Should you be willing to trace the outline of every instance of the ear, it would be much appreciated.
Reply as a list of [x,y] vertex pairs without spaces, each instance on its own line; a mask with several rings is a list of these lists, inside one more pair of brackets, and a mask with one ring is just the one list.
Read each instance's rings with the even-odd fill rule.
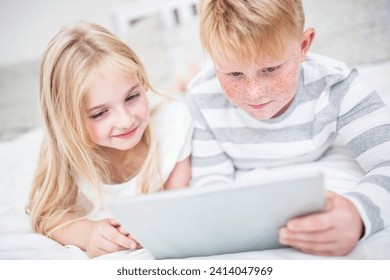
[[314,28],[307,28],[309,29],[305,30],[302,36],[301,47],[301,62],[303,62],[304,61],[309,50],[314,40],[315,36],[316,33]]

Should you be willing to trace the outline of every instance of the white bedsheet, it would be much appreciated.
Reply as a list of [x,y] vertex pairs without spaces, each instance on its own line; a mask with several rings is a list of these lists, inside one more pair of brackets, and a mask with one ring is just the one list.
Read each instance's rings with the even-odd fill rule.
[[[32,232],[30,228],[28,216],[23,212],[28,196],[37,160],[42,133],[41,129],[35,129],[14,140],[0,143],[0,259],[88,259],[87,254],[74,246],[62,246],[56,242],[46,237]],[[347,256],[334,258],[314,256],[302,253],[292,248],[251,252],[204,257],[200,259],[267,259],[271,260],[284,259],[390,259],[390,227],[383,230],[365,240],[359,242],[356,248]],[[334,179],[326,181],[326,185],[335,187],[344,186],[346,182],[356,181],[360,171],[358,167],[350,161],[347,153],[336,150],[328,155],[326,159],[317,167]],[[390,97],[390,84],[386,76],[390,73],[390,62],[372,67],[361,68],[362,75],[373,81],[372,85],[378,89],[382,96]],[[154,259],[145,249],[134,251],[122,251],[102,256],[98,259]],[[385,98],[389,105],[390,98]],[[347,189],[337,189],[342,192]],[[347,168],[348,172],[341,171]]]
[[[73,246],[64,247],[47,237],[31,232],[28,217],[24,212],[24,207],[26,203],[37,159],[42,133],[41,129],[36,129],[12,141],[0,143],[0,193],[0,259],[87,259],[86,254],[78,248]],[[386,229],[359,243],[355,250],[347,256],[341,258],[354,259],[390,259],[390,228]],[[324,258],[301,253],[291,248],[282,249],[203,257],[202,259],[316,259]],[[340,165],[350,165],[347,155],[342,153],[330,153],[320,168],[325,172],[335,174],[340,171]],[[99,259],[154,259],[145,249],[135,251],[125,251],[114,253],[99,257]],[[355,172],[340,173],[326,184],[341,185],[346,181],[354,180],[355,176],[360,171],[356,168]]]

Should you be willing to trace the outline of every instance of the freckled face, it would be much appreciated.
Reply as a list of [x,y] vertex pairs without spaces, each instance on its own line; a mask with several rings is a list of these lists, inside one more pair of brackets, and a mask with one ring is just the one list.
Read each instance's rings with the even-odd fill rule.
[[243,110],[256,119],[263,120],[273,118],[282,114],[288,107],[291,103],[297,91],[299,81],[300,65],[301,61],[303,60],[300,47],[299,42],[295,42],[290,44],[280,59],[263,59],[257,63],[253,63],[253,65],[237,65],[226,60],[222,61],[214,62],[218,78],[226,96],[234,105]]
[[93,141],[100,146],[124,151],[135,147],[140,141],[149,121],[149,107],[147,98],[144,89],[136,75],[127,76],[119,74],[106,75],[98,74],[93,81],[91,86],[86,94],[86,111],[87,115],[86,122],[89,131]]

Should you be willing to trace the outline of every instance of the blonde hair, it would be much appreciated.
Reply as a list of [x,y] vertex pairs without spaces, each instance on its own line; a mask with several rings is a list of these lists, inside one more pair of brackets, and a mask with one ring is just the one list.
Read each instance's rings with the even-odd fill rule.
[[[98,71],[118,70],[122,73],[132,75],[136,74],[145,90],[153,90],[149,82],[143,66],[136,54],[125,44],[118,39],[107,30],[96,24],[81,22],[75,26],[70,28],[64,28],[52,39],[43,55],[40,68],[40,105],[45,131],[44,140],[42,144],[38,165],[26,210],[30,213],[33,230],[43,234],[48,235],[60,226],[60,222],[66,214],[70,213],[80,217],[86,214],[86,210],[79,206],[80,195],[76,182],[77,176],[83,176],[94,188],[98,198],[94,210],[100,207],[101,199],[100,185],[109,178],[108,163],[99,152],[99,147],[92,141],[85,123],[86,114],[85,109],[85,94]],[[139,188],[142,193],[157,191],[162,185],[161,179],[157,144],[152,133],[151,125],[149,123],[141,140],[148,147],[148,154],[139,173],[142,179]]]
[[304,29],[304,13],[301,0],[200,0],[200,35],[202,44],[205,50],[213,60],[228,59],[236,63],[250,63],[259,59],[263,55],[271,56],[271,58],[279,58],[283,51],[288,41],[293,40],[300,40]]

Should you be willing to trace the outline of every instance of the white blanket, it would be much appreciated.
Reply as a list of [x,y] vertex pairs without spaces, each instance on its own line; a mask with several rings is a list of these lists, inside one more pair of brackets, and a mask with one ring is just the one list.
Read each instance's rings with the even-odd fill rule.
[[[24,211],[37,161],[42,133],[41,129],[35,129],[11,141],[0,143],[0,259],[88,259],[86,253],[74,246],[62,246],[56,242],[44,236],[32,232],[29,223],[29,218]],[[268,259],[272,260],[281,259],[390,259],[390,227],[383,230],[365,240],[360,241],[355,249],[348,256],[333,258],[321,257],[305,254],[291,248],[232,254],[204,257],[200,259]],[[346,182],[353,183],[361,171],[358,166],[354,165],[347,153],[339,150],[335,150],[327,155],[327,158],[317,167],[334,179],[326,181],[326,185],[336,187],[345,185]],[[390,91],[390,84],[385,74],[390,72],[390,63],[379,65],[375,68],[362,68],[362,74],[366,75],[368,79],[374,81],[373,85],[377,87],[381,94],[389,101]],[[98,259],[154,259],[145,249],[134,251],[122,251],[102,256]],[[337,189],[342,192],[347,189]],[[348,172],[342,171],[348,168]]]

